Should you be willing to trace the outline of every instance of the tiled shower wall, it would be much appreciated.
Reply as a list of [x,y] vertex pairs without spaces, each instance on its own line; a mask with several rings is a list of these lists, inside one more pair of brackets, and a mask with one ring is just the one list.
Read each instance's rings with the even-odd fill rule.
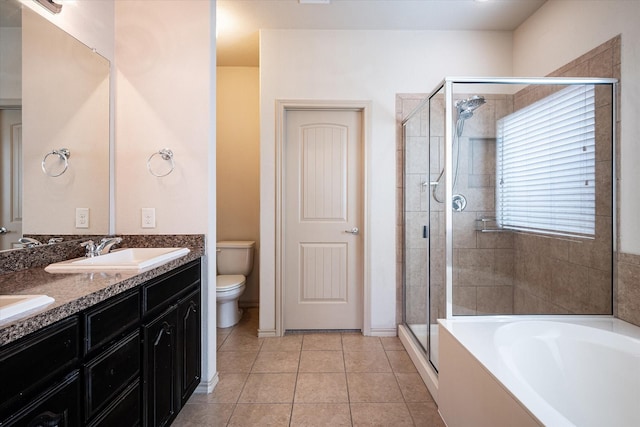
[[640,326],[640,255],[622,253],[618,253],[618,259],[617,270],[618,274],[617,281],[617,317],[626,321]]
[[[611,227],[612,223],[610,197],[597,196],[597,240],[587,243],[516,233],[482,233],[475,231],[475,220],[494,215],[495,165],[495,120],[512,111],[511,102],[518,108],[547,95],[550,89],[539,88],[522,92],[513,97],[501,96],[487,97],[487,104],[481,107],[466,124],[461,139],[460,178],[455,192],[465,194],[469,202],[466,211],[454,214],[454,314],[532,313],[609,313],[611,309],[611,276],[612,268]],[[423,188],[428,152],[420,146],[426,144],[426,113],[413,127],[406,148],[403,143],[401,121],[426,95],[397,95],[398,139],[397,153],[398,163],[397,239],[398,243],[398,322],[402,321],[402,265],[407,262],[407,322],[424,323],[426,312],[427,257],[426,239],[415,238],[426,219],[430,191]],[[610,77],[620,78],[620,38],[616,37],[556,71],[551,76]],[[640,325],[640,255],[619,254],[617,298],[619,317]],[[612,123],[607,122],[610,99],[599,92],[597,122],[603,133],[598,135],[597,195],[607,193],[611,187],[611,141],[606,139]],[[436,262],[432,269],[432,297],[437,299],[439,307],[444,307],[444,263]],[[444,217],[441,205],[433,204],[431,239],[444,239]],[[442,159],[437,139],[432,141],[431,163],[433,171],[439,171]],[[403,194],[407,194],[407,223],[403,223]],[[402,251],[405,227],[409,230],[405,258]],[[403,178],[405,149],[407,157],[407,174]],[[443,317],[445,313],[433,312],[431,318]],[[440,253],[432,251],[432,258],[443,259]],[[429,177],[434,182],[438,175]]]
[[[471,118],[467,119],[459,140],[458,179],[453,193],[464,195],[467,200],[467,205],[463,212],[453,212],[453,315],[511,314],[513,310],[514,274],[514,243],[513,232],[480,232],[475,229],[478,220],[495,218],[496,129],[495,122],[513,111],[512,97],[507,95],[484,95],[486,103],[476,110]],[[444,207],[440,203],[438,223],[440,229],[444,228]],[[467,98],[475,94],[457,94],[454,98],[461,99]],[[441,138],[443,147],[444,134]]]

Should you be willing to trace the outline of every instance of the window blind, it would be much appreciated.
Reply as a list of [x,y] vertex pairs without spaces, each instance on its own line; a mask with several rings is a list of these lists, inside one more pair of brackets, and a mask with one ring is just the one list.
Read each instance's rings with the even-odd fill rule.
[[496,206],[496,219],[500,228],[534,232],[586,236],[593,236],[595,231],[595,92],[592,85],[570,86],[497,121]]

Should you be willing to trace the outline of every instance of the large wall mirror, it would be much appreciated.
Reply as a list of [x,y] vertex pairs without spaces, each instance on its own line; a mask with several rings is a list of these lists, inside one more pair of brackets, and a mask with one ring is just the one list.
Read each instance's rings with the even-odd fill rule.
[[108,234],[109,225],[109,62],[91,49],[31,10],[21,6],[18,0],[0,0],[0,250],[19,248],[18,239],[24,235],[55,235]]

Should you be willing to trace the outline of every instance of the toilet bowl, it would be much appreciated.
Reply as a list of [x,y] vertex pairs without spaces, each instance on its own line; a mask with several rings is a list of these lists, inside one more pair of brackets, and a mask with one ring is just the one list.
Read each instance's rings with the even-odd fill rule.
[[242,310],[238,306],[238,300],[245,290],[246,286],[246,278],[242,275],[221,275],[216,277],[217,324],[218,328],[226,328],[234,325],[239,322],[242,315]]
[[239,322],[242,315],[242,311],[238,306],[238,300],[245,290],[246,286],[246,276],[251,272],[253,265],[253,254],[255,242],[251,241],[222,241],[217,243],[217,265],[218,275],[216,279],[217,327],[221,328],[225,328],[233,326]]

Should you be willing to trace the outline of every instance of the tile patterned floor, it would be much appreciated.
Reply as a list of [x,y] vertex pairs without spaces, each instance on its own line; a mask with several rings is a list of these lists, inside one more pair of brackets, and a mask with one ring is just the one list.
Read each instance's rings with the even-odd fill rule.
[[248,309],[239,324],[232,328],[218,329],[217,359],[220,383],[210,395],[194,394],[182,410],[173,425],[180,427],[205,426],[412,426],[439,427],[445,426],[438,414],[436,405],[398,338],[365,337],[354,333],[326,333],[300,334],[274,338],[257,338],[258,316],[257,309]]

